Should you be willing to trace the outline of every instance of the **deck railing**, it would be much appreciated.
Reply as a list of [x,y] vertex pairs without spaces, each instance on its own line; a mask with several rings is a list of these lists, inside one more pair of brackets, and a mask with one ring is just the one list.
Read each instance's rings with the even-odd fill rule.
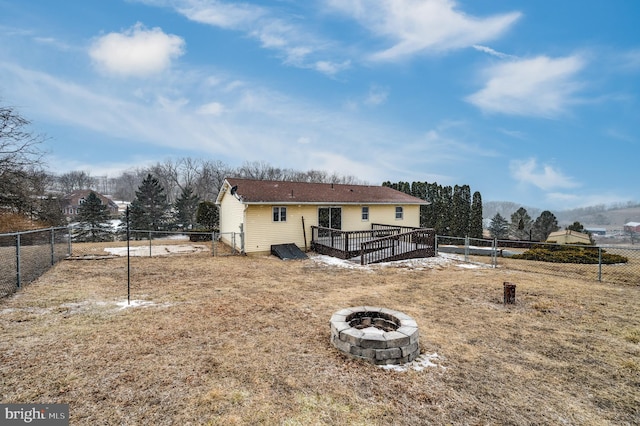
[[360,261],[362,265],[381,262],[402,260],[414,258],[423,258],[435,256],[435,230],[431,229],[414,229],[410,231],[388,236],[361,243]]
[[[351,259],[360,256],[361,264],[385,261],[389,258],[402,259],[417,257],[435,256],[434,244],[435,240],[435,231],[428,229],[404,227],[390,225],[372,224],[372,230],[348,231],[312,226],[312,234],[311,249],[320,254],[324,254],[343,259]],[[378,255],[368,255],[373,252],[378,252]]]

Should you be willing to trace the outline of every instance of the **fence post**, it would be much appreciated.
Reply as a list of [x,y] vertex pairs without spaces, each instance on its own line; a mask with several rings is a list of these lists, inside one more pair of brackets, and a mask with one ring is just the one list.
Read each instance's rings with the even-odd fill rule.
[[16,282],[17,288],[21,288],[21,262],[20,253],[21,249],[20,244],[20,234],[19,232],[16,236]]
[[438,254],[438,236],[434,231],[434,255],[437,256]]
[[148,232],[149,244],[149,257],[152,257],[152,232],[150,231]]
[[492,260],[491,258],[492,267],[495,268],[497,267],[497,238],[494,238],[492,241]]
[[216,240],[215,235],[215,231],[212,231],[211,235],[212,249],[212,256],[215,257],[215,242]]
[[54,228],[51,228],[51,265],[53,266],[55,263],[55,241]]
[[464,242],[465,248],[465,252],[464,250],[465,256],[465,262],[469,262],[469,247],[470,241],[468,236],[465,236]]
[[67,228],[68,247],[68,256],[71,256],[72,254],[72,233],[70,224]]
[[602,248],[600,247],[598,247],[598,281],[601,282],[602,280]]

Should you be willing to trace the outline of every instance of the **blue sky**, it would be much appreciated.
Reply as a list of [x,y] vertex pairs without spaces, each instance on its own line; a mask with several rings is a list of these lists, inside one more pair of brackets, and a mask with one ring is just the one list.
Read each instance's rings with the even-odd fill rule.
[[542,209],[560,209],[638,200],[640,124],[640,1],[462,0],[276,0],[270,1],[166,0],[0,0],[0,102],[14,106],[33,123],[33,130],[46,134],[49,170],[58,173],[81,169],[93,175],[114,176],[127,169],[183,157],[219,160],[233,167],[256,161],[298,170],[315,169],[355,176],[371,184],[393,181],[430,181],[445,185],[468,184],[487,201],[507,200]]

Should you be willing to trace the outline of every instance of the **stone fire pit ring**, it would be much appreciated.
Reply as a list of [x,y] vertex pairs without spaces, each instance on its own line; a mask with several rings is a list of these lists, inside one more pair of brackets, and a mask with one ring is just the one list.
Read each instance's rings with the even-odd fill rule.
[[401,364],[413,361],[419,354],[419,333],[416,321],[409,316],[401,312],[385,308],[377,307],[362,306],[342,309],[334,313],[330,319],[331,335],[331,343],[343,353],[353,358],[362,360],[376,365]]

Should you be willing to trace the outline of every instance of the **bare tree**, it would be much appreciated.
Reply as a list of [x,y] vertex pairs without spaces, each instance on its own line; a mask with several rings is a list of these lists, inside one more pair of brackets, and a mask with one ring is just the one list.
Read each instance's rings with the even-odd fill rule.
[[89,189],[93,187],[95,183],[95,179],[90,176],[90,174],[84,171],[72,171],[70,172],[64,173],[58,177],[58,183],[61,190],[64,194],[68,194],[76,190]]
[[36,192],[40,189],[43,151],[39,148],[44,139],[43,136],[35,134],[28,130],[30,122],[19,114],[12,106],[0,106],[0,208],[11,211],[21,213],[27,212],[32,204],[32,199],[41,194]]

